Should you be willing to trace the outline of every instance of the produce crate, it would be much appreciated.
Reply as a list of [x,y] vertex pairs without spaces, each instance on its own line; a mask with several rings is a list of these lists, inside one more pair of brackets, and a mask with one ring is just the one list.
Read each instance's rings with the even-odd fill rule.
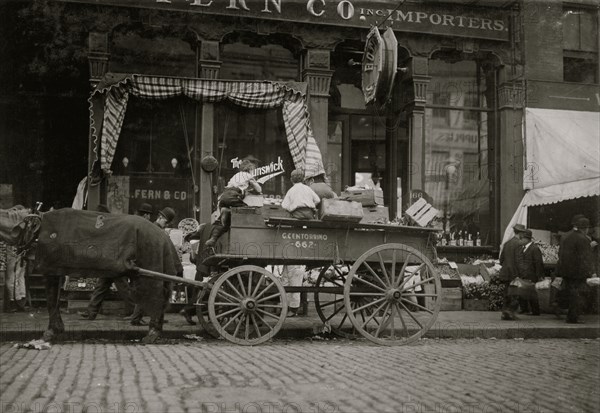
[[357,202],[338,199],[323,199],[321,202],[320,219],[324,221],[344,221],[359,222],[363,217],[363,210],[361,204]]
[[488,299],[474,299],[470,298],[472,299],[464,299],[463,304],[463,309],[467,311],[488,311],[490,303]]
[[389,211],[388,207],[380,206],[376,206],[374,207],[363,207],[363,218],[359,223],[387,223],[389,220]]
[[365,189],[357,190],[351,189],[347,189],[341,193],[340,199],[344,199],[361,203],[365,207],[375,206],[384,204],[384,198],[382,190],[374,189]]
[[[460,311],[462,308],[462,287],[456,287],[452,288],[441,288],[441,304],[440,311]],[[433,299],[425,296],[425,307],[433,310]],[[433,292],[433,286],[425,285],[424,291],[427,295]]]

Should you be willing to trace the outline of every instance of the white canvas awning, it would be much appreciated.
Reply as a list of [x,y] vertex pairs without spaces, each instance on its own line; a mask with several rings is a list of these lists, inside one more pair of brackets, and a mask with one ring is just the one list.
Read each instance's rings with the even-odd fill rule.
[[512,226],[518,223],[527,225],[527,206],[550,204],[572,199],[600,195],[600,112],[590,112],[527,108],[525,112],[524,144],[525,148],[527,169],[524,173],[523,188],[527,191],[505,231],[502,244],[512,237]]

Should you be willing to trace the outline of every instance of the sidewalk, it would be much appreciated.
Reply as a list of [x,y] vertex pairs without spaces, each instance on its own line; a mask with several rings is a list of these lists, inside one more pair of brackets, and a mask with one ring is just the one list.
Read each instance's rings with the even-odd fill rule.
[[[522,314],[517,321],[500,321],[500,312],[454,311],[444,311],[439,313],[438,319],[425,337],[429,338],[472,339],[503,339],[524,338],[528,339],[547,338],[600,338],[600,315],[585,315],[581,317],[585,324],[566,324],[564,317],[560,320],[550,313],[535,317]],[[83,320],[79,315],[62,313],[66,331],[64,340],[104,339],[120,341],[141,339],[147,332],[148,327],[131,326],[128,321],[118,316],[100,316],[94,321]],[[45,309],[35,309],[31,313],[0,313],[0,342],[23,341],[40,338],[47,325],[48,317]],[[291,318],[285,321],[276,338],[302,338],[311,337],[321,330],[322,324],[313,307],[309,307],[308,316]],[[208,337],[199,325],[193,326],[188,325],[182,316],[176,313],[170,313],[165,315],[168,322],[164,327],[163,337],[172,339],[181,338],[185,335],[192,334]]]

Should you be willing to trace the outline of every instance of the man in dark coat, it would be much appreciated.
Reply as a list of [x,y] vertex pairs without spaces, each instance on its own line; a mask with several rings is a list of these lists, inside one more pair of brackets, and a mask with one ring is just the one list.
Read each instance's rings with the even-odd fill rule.
[[583,323],[579,319],[580,308],[581,306],[582,294],[586,287],[586,280],[592,273],[592,254],[590,240],[587,236],[590,224],[588,218],[579,218],[576,222],[572,231],[561,242],[559,252],[559,262],[557,270],[558,274],[563,278],[564,289],[568,298],[568,306],[567,323]]
[[518,276],[517,259],[520,247],[521,249],[521,235],[526,229],[522,224],[516,224],[513,228],[515,236],[505,243],[502,249],[499,260],[502,267],[499,274],[499,278],[505,287],[501,320],[516,320],[517,318],[514,313],[518,305],[517,299],[509,293],[509,285],[512,280]]
[[[526,230],[521,234],[521,238],[523,246],[517,257],[517,262],[518,276],[522,279],[535,283],[544,279],[544,268],[542,252],[532,239],[532,230]],[[519,298],[519,303],[522,309],[529,307],[531,315],[540,315],[540,311],[538,297],[535,288],[533,288],[528,298]]]

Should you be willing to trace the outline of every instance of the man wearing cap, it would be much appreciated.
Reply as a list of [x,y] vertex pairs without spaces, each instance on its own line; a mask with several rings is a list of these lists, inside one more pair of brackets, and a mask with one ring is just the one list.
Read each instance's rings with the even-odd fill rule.
[[[521,234],[522,248],[517,255],[517,262],[518,276],[522,279],[530,281],[533,283],[543,280],[544,276],[544,268],[542,252],[537,245],[533,242],[532,231],[526,228]],[[522,311],[529,307],[531,315],[540,316],[540,311],[538,297],[534,287],[527,298],[519,298],[519,303]]]
[[499,278],[505,287],[501,320],[516,320],[517,318],[514,313],[518,306],[518,301],[513,295],[509,294],[509,286],[511,281],[518,276],[518,268],[517,266],[519,250],[522,248],[521,243],[521,235],[527,229],[521,224],[517,224],[513,226],[515,236],[505,243],[499,258],[500,264],[502,267],[499,274]]
[[572,231],[561,241],[559,249],[559,262],[557,268],[557,274],[563,277],[564,289],[568,298],[568,306],[567,323],[583,323],[579,318],[582,297],[582,293],[586,287],[586,279],[591,276],[595,277],[592,267],[592,254],[590,240],[587,235],[590,225],[589,219],[582,217],[577,219]]

